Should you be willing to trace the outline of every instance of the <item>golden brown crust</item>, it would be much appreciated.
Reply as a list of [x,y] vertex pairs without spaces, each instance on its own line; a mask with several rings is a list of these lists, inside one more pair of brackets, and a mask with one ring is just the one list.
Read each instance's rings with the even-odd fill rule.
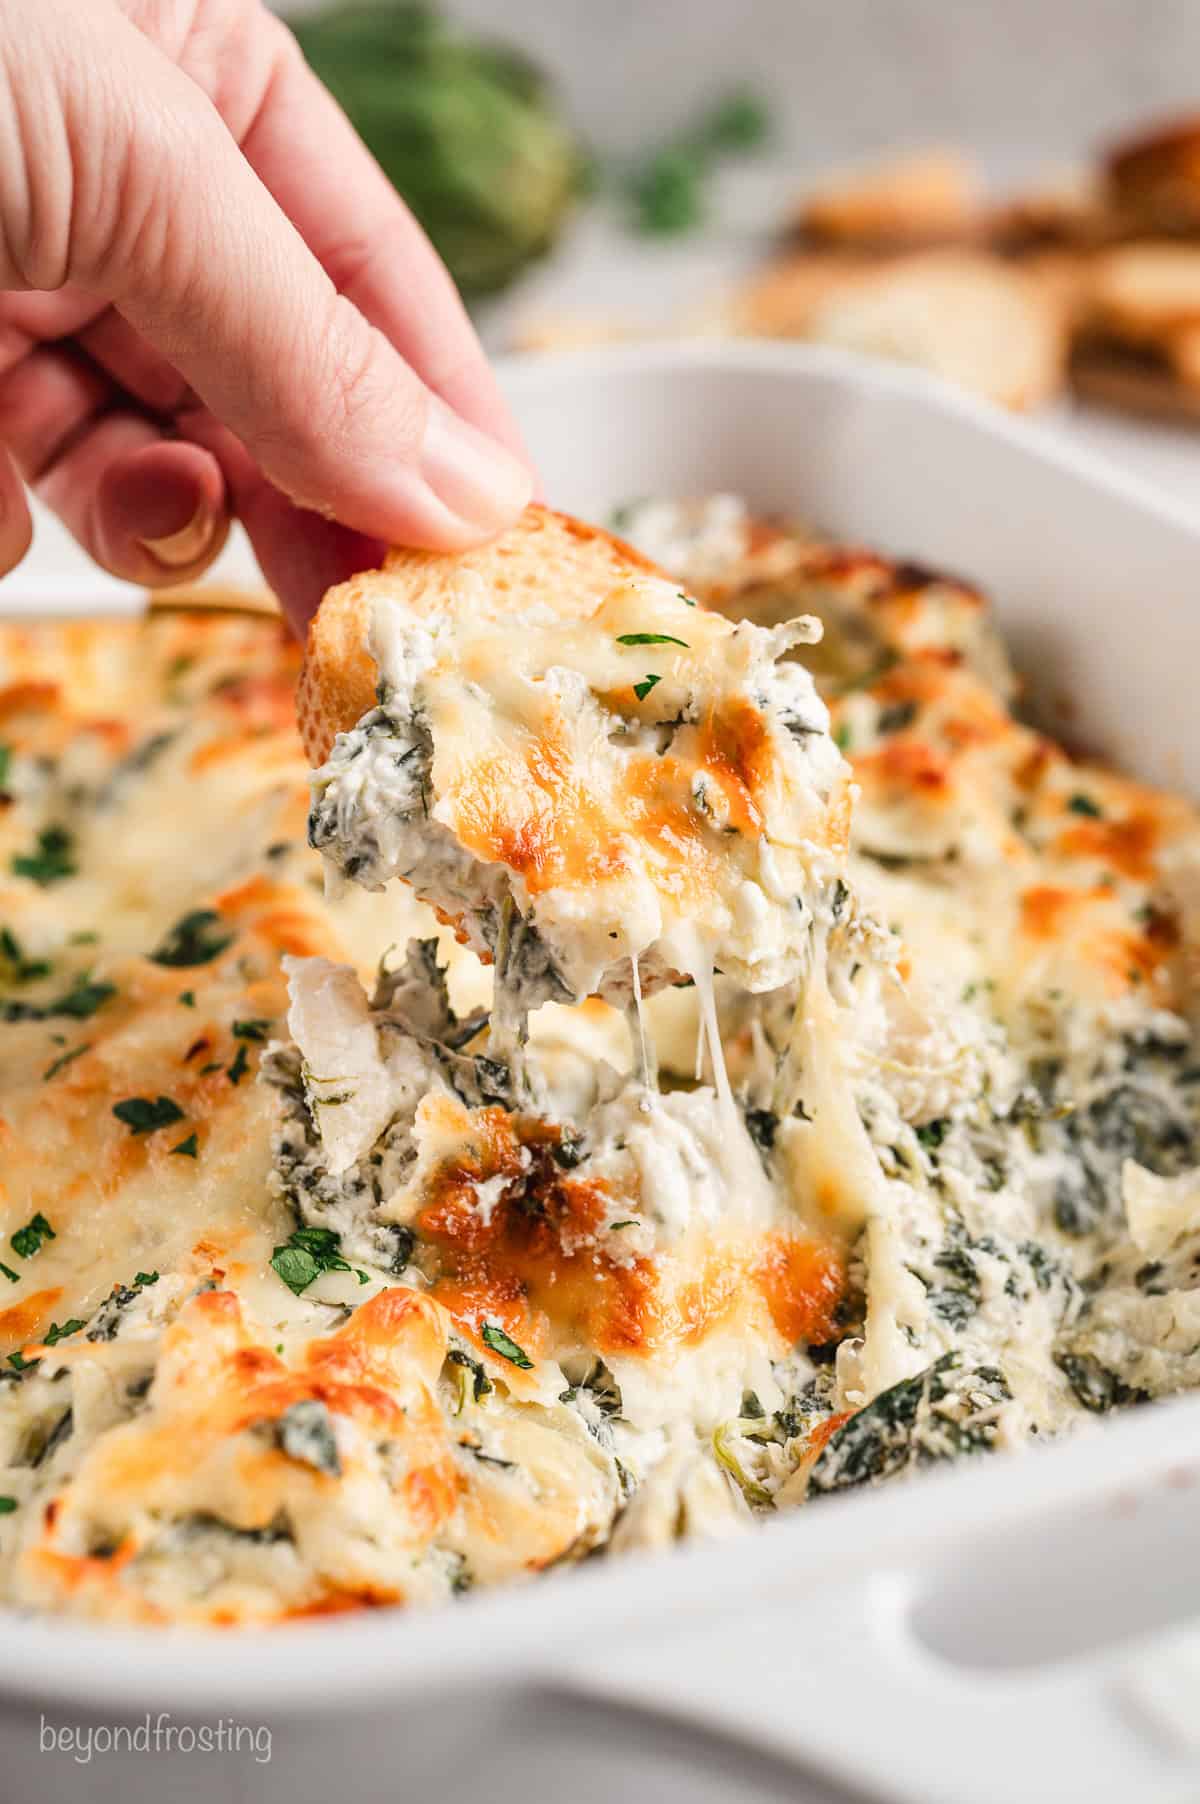
[[898,250],[965,241],[978,229],[982,216],[979,179],[973,163],[955,149],[938,148],[892,157],[871,166],[836,175],[806,196],[796,213],[796,228],[809,243],[823,246],[873,250]]
[[1200,115],[1184,116],[1115,146],[1104,162],[1112,199],[1130,221],[1147,230],[1186,234],[1200,231]]
[[435,613],[452,601],[464,576],[477,575],[485,585],[488,609],[515,613],[532,605],[549,606],[567,615],[590,611],[621,578],[632,573],[661,574],[641,553],[606,531],[534,503],[514,526],[486,545],[455,555],[393,547],[380,570],[366,571],[328,593],[311,625],[297,696],[297,713],[305,751],[313,765],[325,762],[337,733],[349,730],[374,704],[378,672],[367,646],[372,598],[381,593],[396,595],[417,612]]
[[1115,347],[1109,351],[1094,345],[1077,348],[1071,360],[1070,374],[1073,389],[1083,399],[1150,418],[1194,424],[1200,422],[1200,387],[1181,379],[1165,363],[1157,369],[1147,360],[1140,362],[1121,356]]

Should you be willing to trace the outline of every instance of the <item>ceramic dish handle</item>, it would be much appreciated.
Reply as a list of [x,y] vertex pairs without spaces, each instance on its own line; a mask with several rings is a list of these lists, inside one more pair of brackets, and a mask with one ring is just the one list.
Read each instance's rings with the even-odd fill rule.
[[785,1572],[771,1597],[746,1597],[744,1610],[692,1617],[675,1631],[580,1658],[564,1678],[574,1692],[695,1724],[886,1799],[925,1804],[1192,1804],[1200,1794],[1200,1536],[1196,1531],[1196,1492],[1191,1483],[1120,1497],[967,1538],[948,1550],[866,1573],[851,1583],[789,1583]]

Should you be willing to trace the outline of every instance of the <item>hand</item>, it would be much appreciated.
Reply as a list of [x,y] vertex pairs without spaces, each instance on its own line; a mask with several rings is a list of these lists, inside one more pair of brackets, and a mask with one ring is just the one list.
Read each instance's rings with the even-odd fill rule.
[[263,569],[299,627],[328,584],[375,560],[381,540],[452,550],[490,536],[516,517],[532,490],[517,434],[445,268],[334,102],[308,69],[287,29],[254,0],[0,0],[0,289],[0,459],[0,571],[20,562],[31,532],[22,478],[60,515],[87,551],[110,572],[150,586],[192,579],[223,544],[231,508],[244,520]]

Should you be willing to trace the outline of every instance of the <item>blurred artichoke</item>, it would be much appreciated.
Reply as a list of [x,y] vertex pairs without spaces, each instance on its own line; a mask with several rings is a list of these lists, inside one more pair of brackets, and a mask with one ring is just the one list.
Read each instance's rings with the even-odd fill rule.
[[543,74],[525,55],[505,46],[467,39],[443,22],[432,5],[394,2],[338,7],[294,20],[293,29],[310,64],[335,95],[438,249],[463,293],[471,297],[498,290],[554,242],[584,181],[584,162],[577,143],[556,108]]

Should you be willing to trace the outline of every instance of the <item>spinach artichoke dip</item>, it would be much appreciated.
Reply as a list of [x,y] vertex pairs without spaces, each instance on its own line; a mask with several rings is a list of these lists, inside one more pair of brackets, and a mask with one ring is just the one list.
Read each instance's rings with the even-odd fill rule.
[[0,1593],[10,1607],[129,1622],[231,1625],[446,1598],[593,1554],[728,1534],[838,1492],[1076,1432],[1101,1414],[1200,1384],[1200,1052],[1193,1043],[1200,825],[1190,804],[1068,755],[1016,713],[1017,685],[980,595],[958,580],[755,518],[734,498],[635,504],[615,524],[640,551],[592,604],[491,608],[477,571],[464,573],[455,606],[422,613],[385,569],[363,580],[378,695],[323,744],[311,784],[293,713],[300,654],[269,614],[176,608],[131,621],[0,626]]

